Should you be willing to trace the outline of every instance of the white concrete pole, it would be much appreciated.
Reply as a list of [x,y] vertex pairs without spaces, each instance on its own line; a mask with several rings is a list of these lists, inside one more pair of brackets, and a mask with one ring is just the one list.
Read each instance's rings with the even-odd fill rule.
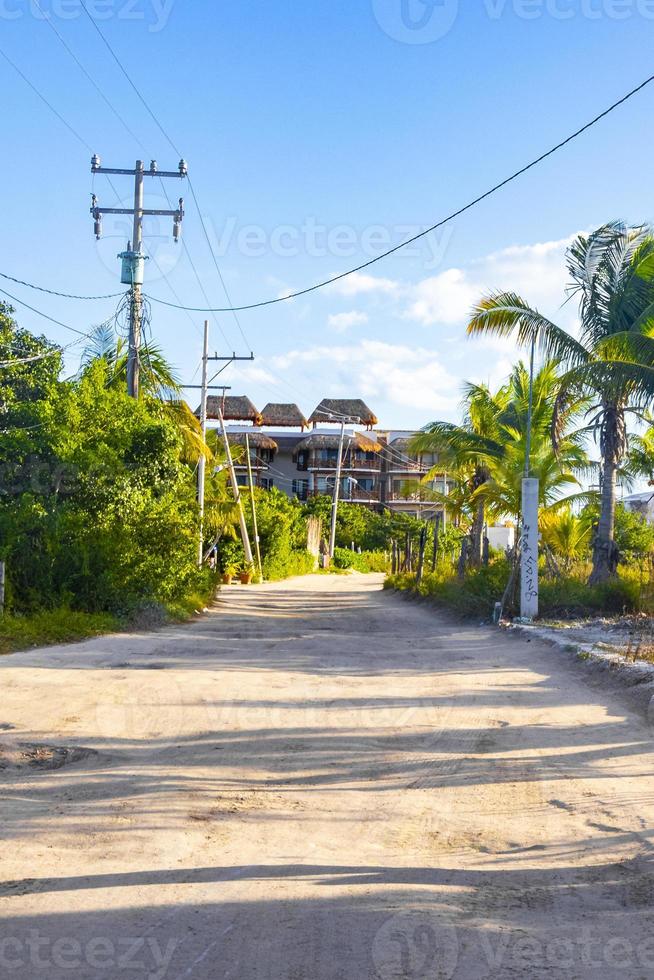
[[539,591],[538,568],[539,537],[538,522],[539,496],[539,480],[529,478],[522,481],[522,536],[521,559],[521,618],[530,620],[537,617],[539,609]]

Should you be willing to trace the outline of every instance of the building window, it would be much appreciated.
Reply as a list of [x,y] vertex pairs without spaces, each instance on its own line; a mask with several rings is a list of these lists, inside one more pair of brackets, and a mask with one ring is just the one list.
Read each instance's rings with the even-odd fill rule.
[[274,486],[274,482],[273,478],[265,477],[261,477],[261,485],[262,489],[267,490],[271,490]]
[[327,448],[318,450],[316,455],[318,462],[322,464],[335,465],[337,464],[338,456],[338,450],[336,449]]
[[301,501],[306,501],[308,497],[308,489],[309,485],[308,480],[292,480],[292,493]]
[[309,461],[309,455],[308,451],[304,450],[297,453],[297,469],[301,471],[305,471],[308,469]]
[[360,479],[360,477],[357,481],[359,488],[366,493],[370,493],[374,492],[376,485],[376,481],[372,478],[366,478]]

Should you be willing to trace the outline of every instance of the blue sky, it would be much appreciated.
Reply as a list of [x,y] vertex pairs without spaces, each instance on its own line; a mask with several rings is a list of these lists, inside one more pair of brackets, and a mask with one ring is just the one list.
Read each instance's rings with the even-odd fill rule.
[[[89,0],[97,22],[187,161],[230,296],[238,304],[264,299],[336,274],[453,210],[562,138],[651,73],[654,3],[649,0],[453,0],[296,0],[220,2],[163,0]],[[481,293],[495,287],[515,288],[572,327],[574,310],[558,311],[565,283],[564,254],[570,235],[616,217],[639,222],[653,218],[645,183],[652,151],[653,86],[547,163],[409,252],[398,254],[350,281],[303,299],[240,315],[240,325],[257,359],[252,366],[229,369],[234,393],[248,393],[260,408],[268,401],[296,401],[309,413],[322,396],[363,396],[387,427],[418,427],[433,418],[455,418],[462,379],[500,381],[514,356],[506,344],[465,339],[466,312]],[[2,272],[70,293],[108,294],[120,289],[116,253],[125,246],[123,228],[106,219],[104,240],[96,245],[88,209],[92,187],[107,207],[117,203],[105,178],[91,179],[89,153],[1,58],[5,175]],[[177,158],[136,97],[75,0],[34,0],[0,0],[0,45],[108,166],[131,166],[144,152],[111,113],[43,19],[45,13],[163,170],[176,168]],[[170,283],[149,263],[145,292],[174,302],[171,287],[188,305],[205,306],[186,254],[171,242],[169,221],[148,228],[148,244]],[[185,315],[153,304],[153,334],[186,380],[197,374],[203,314]],[[59,300],[10,285],[11,293],[84,331],[111,314],[114,302],[87,303]],[[212,304],[227,305],[188,192],[184,238]],[[246,345],[232,316],[212,318],[212,348],[242,351]],[[75,337],[19,308],[20,322],[65,343]],[[149,207],[166,207],[154,181],[147,186]],[[118,196],[131,197],[130,179],[115,178]]]

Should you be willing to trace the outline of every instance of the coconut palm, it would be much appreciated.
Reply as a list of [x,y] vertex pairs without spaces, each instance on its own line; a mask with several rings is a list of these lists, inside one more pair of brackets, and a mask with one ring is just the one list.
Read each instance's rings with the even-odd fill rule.
[[[486,518],[501,519],[509,516],[518,521],[521,508],[521,489],[526,460],[529,401],[529,373],[524,363],[518,363],[508,381],[494,393],[486,386],[468,384],[465,389],[463,425],[440,422],[431,423],[411,444],[414,451],[439,452],[441,466],[445,464],[465,488],[471,518],[472,564],[477,566],[482,560],[482,534]],[[586,405],[584,398],[570,399],[559,410],[560,440],[556,452],[552,444],[551,429],[557,405],[559,377],[556,363],[546,362],[534,376],[530,460],[532,473],[539,478],[540,507],[552,507],[578,488],[580,476],[588,472],[590,465],[583,446],[585,430],[577,425]],[[433,479],[431,472],[426,479]]]
[[577,515],[570,506],[565,506],[556,510],[550,510],[541,514],[540,521],[543,543],[561,563],[566,572],[570,573],[575,562],[580,561],[587,557],[591,543],[592,533],[592,515],[588,510]]
[[512,291],[489,294],[475,308],[467,330],[471,334],[489,333],[515,337],[522,346],[536,342],[543,354],[564,364],[553,427],[555,444],[559,433],[558,420],[570,399],[591,398],[594,409],[592,427],[599,444],[602,461],[600,517],[593,545],[593,568],[590,583],[604,582],[616,572],[617,556],[614,540],[617,471],[628,450],[626,416],[629,411],[640,411],[654,394],[654,239],[648,227],[628,227],[618,222],[600,227],[588,237],[580,235],[568,249],[567,266],[571,279],[570,298],[579,299],[580,329],[579,340],[554,323]]
[[[127,381],[128,345],[126,339],[116,333],[111,323],[104,323],[94,328],[82,355],[82,370],[95,360],[102,359],[107,363],[109,373],[108,384],[113,387],[126,387]],[[141,343],[139,351],[140,373],[140,389],[142,394],[168,400],[178,398],[181,391],[181,385],[174,369],[165,357],[160,347],[151,342]]]
[[[182,388],[174,369],[167,360],[159,347],[151,343],[143,343],[140,348],[140,391],[143,396],[157,399],[160,403],[162,412],[173,421],[182,439],[182,461],[195,466],[201,456],[211,460],[212,451],[203,438],[200,422],[186,402],[180,398]],[[92,332],[82,355],[81,368],[82,373],[93,361],[102,360],[107,365],[108,387],[127,388],[127,374],[128,348],[126,340],[115,332],[113,324],[109,322],[99,325]]]
[[[433,482],[436,469],[446,468],[463,492],[461,496],[468,504],[475,497],[476,505],[471,516],[470,531],[471,544],[470,563],[475,567],[481,566],[483,547],[483,530],[485,522],[486,504],[485,498],[477,492],[490,478],[490,460],[495,459],[500,452],[500,435],[498,421],[508,402],[509,394],[506,386],[493,395],[487,385],[465,384],[463,404],[464,418],[461,425],[444,422],[432,422],[418,435],[411,440],[411,451],[415,453],[437,453],[439,458],[439,465],[427,475],[425,481]],[[452,500],[432,492],[433,499],[439,499],[451,512]]]

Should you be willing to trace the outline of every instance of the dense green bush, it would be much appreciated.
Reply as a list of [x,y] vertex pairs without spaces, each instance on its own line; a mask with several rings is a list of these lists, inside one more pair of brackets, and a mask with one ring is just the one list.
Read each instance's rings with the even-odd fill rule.
[[[307,523],[305,511],[299,502],[288,497],[277,488],[267,491],[258,489],[254,491],[257,514],[257,523],[264,579],[268,581],[275,581],[294,576],[313,573],[317,564],[316,559],[306,550],[307,538]],[[243,567],[244,557],[241,542],[224,539],[218,544],[218,562],[221,570],[234,566]],[[254,543],[254,531],[251,510],[247,497],[243,499],[250,540]]]
[[91,363],[77,380],[60,381],[61,359],[50,343],[18,329],[6,311],[0,310],[0,356],[15,358],[49,355],[4,371],[0,380],[0,403],[3,407],[3,426],[0,435],[0,543],[0,555],[7,563],[7,610],[26,613],[59,608],[128,615],[143,602],[176,603],[192,591],[205,592],[210,585],[211,573],[197,571],[198,518],[193,467],[184,463],[181,432],[158,399],[145,397],[136,401],[109,383],[108,364],[101,359]]
[[[418,588],[415,574],[402,574],[386,577],[385,588],[409,591],[431,599],[437,604],[460,616],[490,618],[493,614],[495,603],[502,599],[510,574],[509,562],[504,559],[498,559],[485,568],[467,573],[462,582],[454,573],[449,565],[439,568],[436,573],[425,575]],[[587,577],[573,575],[554,579],[542,578],[540,585],[540,618],[563,618],[605,615],[619,615],[641,610],[648,611],[636,574],[626,573],[602,585],[588,587]],[[516,614],[517,610],[509,610],[505,612]]]
[[[389,510],[374,511],[363,505],[341,502],[338,508],[336,528],[336,547],[347,549],[360,548],[365,552],[390,551],[392,539],[404,542],[408,532],[416,545],[425,522],[406,514],[396,513]],[[322,520],[324,534],[329,527],[331,516],[332,501],[331,497],[323,495],[311,498],[304,504],[304,514],[319,516]],[[433,541],[430,528],[429,542]]]
[[336,568],[348,570],[351,569],[364,573],[379,572],[385,572],[389,570],[389,564],[387,556],[384,552],[354,552],[349,549],[343,548],[335,548],[333,561]]

